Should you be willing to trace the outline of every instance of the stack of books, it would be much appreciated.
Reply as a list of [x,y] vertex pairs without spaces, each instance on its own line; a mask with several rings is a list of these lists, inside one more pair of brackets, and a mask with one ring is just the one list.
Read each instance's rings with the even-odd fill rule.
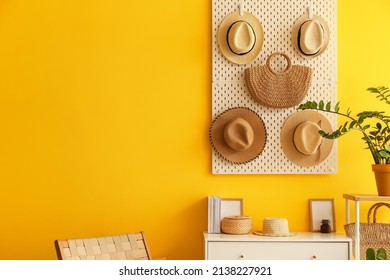
[[217,233],[221,233],[221,197],[217,196],[208,196],[208,233],[217,234]]

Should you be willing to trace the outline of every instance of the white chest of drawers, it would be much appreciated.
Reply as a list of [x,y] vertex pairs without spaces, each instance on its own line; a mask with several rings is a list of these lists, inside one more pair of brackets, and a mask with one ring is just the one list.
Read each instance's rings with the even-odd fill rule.
[[308,260],[312,259],[323,260],[347,260],[351,259],[352,249],[352,240],[345,236],[333,233],[329,234],[325,234],[308,232],[300,232],[295,235],[288,237],[272,237],[253,235],[254,234],[242,235],[214,234],[204,233],[205,257],[206,260],[235,260],[239,259],[258,260]]

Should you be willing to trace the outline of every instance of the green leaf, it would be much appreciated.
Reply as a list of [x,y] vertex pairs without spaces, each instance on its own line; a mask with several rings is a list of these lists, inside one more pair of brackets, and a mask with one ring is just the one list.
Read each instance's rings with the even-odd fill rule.
[[355,120],[353,120],[350,124],[349,128],[351,129],[352,128],[356,125],[357,121]]
[[339,112],[340,106],[339,108],[339,103],[341,102],[337,102],[334,109],[336,111],[334,112]]
[[307,102],[305,103],[300,104],[298,108],[299,110],[303,110],[308,109],[308,107]]
[[371,87],[366,89],[368,90],[366,91],[369,91],[373,93],[379,93],[379,90],[377,88]]
[[326,110],[329,111],[330,111],[331,107],[331,102],[329,102],[331,101],[327,102],[326,106]]
[[366,259],[369,260],[374,260],[376,259],[375,252],[373,248],[368,248],[366,251]]
[[379,248],[377,252],[377,256],[376,259],[379,260],[387,260],[387,254],[385,249],[383,248]]
[[390,153],[384,150],[380,150],[382,151],[379,151],[379,155],[384,158],[390,158]]
[[299,105],[298,109],[302,110],[311,109],[317,109],[317,103],[314,101],[308,101],[305,103],[303,103]]
[[390,153],[390,145],[386,144],[384,146],[385,150],[389,151]]
[[318,108],[322,110],[324,109],[324,102],[322,99],[319,103]]

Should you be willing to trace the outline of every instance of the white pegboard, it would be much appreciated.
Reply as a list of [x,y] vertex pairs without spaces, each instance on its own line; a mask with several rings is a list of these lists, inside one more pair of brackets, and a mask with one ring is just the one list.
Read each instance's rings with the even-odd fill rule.
[[[335,104],[337,97],[337,0],[321,0],[313,1],[291,0],[243,0],[245,11],[254,15],[261,22],[264,32],[264,44],[259,56],[251,63],[243,65],[232,64],[220,52],[217,41],[217,33],[218,27],[224,17],[230,13],[237,11],[241,0],[212,0],[212,119],[227,109],[238,106],[247,107],[258,113],[265,123],[267,132],[267,141],[264,149],[258,158],[246,164],[232,164],[223,159],[213,150],[212,155],[212,174],[337,174],[337,141],[334,141],[334,146],[327,160],[313,167],[301,167],[289,161],[283,153],[280,144],[280,131],[283,123],[288,116],[297,111],[296,107],[284,109],[267,108],[256,103],[247,90],[245,83],[244,72],[246,68],[265,64],[268,57],[275,52],[283,52],[289,55],[293,64],[305,65],[313,68],[312,84],[305,100],[321,100],[331,101]],[[301,16],[307,13],[307,9],[310,4],[313,13],[325,19],[329,27],[330,35],[328,47],[320,56],[310,59],[303,58],[294,49],[291,42],[291,32],[295,21]],[[285,69],[284,58],[275,59],[272,66],[277,69]],[[337,128],[337,118],[329,113],[327,116],[333,127]]]

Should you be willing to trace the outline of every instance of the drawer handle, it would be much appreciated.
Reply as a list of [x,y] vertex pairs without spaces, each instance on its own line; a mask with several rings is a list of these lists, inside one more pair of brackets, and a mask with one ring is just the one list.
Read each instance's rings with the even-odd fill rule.
[[312,257],[312,260],[316,260],[317,258],[314,254]]
[[244,259],[244,255],[240,255],[240,259]]

